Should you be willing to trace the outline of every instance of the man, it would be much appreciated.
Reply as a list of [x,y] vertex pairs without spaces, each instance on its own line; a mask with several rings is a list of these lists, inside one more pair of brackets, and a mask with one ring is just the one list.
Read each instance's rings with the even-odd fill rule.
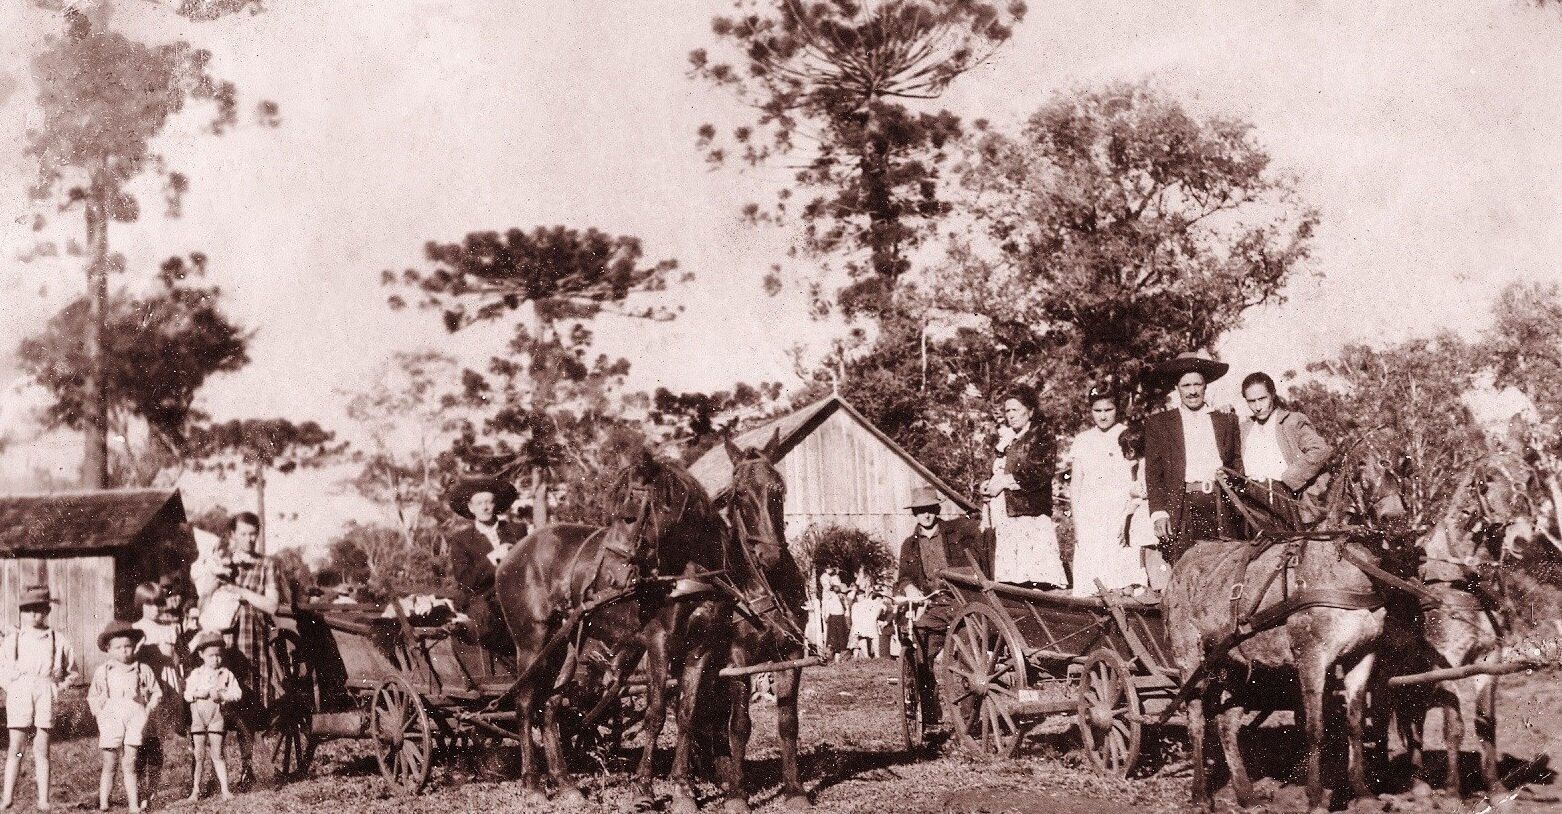
[[[934,486],[915,487],[909,507],[916,519],[917,529],[902,543],[896,580],[897,592],[909,603],[919,603],[937,590],[937,573],[947,568],[964,568],[972,571],[972,565],[991,563],[976,522],[966,518],[940,519],[941,498]],[[919,685],[925,690],[922,702],[925,723],[937,724],[940,718],[932,662],[933,658],[942,648],[946,632],[955,611],[954,603],[947,594],[938,594],[920,608],[920,616],[910,614],[914,619],[912,631],[917,644]]]
[[1244,378],[1242,389],[1243,397],[1252,414],[1241,426],[1243,470],[1257,484],[1257,494],[1249,494],[1267,504],[1280,519],[1295,529],[1318,520],[1321,496],[1327,485],[1320,476],[1333,453],[1332,447],[1318,434],[1304,414],[1285,409],[1278,397],[1273,379],[1267,373],[1255,372]]
[[1175,382],[1178,406],[1147,416],[1144,422],[1146,491],[1154,530],[1169,565],[1198,540],[1240,536],[1235,509],[1225,499],[1218,483],[1222,467],[1242,471],[1239,424],[1234,413],[1212,411],[1205,402],[1206,385],[1224,375],[1230,366],[1190,353],[1184,353],[1151,369],[1153,375]]
[[504,650],[510,640],[497,603],[495,580],[496,568],[514,545],[527,535],[527,527],[498,519],[518,500],[518,492],[510,482],[494,478],[473,478],[458,482],[447,497],[450,508],[461,517],[473,521],[447,537],[454,580],[461,592],[460,609],[470,617],[481,640]]

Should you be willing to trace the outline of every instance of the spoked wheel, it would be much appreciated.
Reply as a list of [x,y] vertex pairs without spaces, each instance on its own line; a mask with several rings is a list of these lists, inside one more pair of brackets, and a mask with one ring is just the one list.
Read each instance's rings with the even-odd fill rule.
[[288,780],[306,775],[311,764],[317,742],[312,732],[312,717],[318,706],[318,689],[314,673],[303,655],[298,635],[291,631],[280,631],[272,641],[274,665],[282,684],[283,692],[275,704],[265,736],[270,753],[274,774],[279,779]]
[[901,664],[902,716],[903,746],[906,752],[914,754],[923,748],[926,742],[926,735],[923,716],[922,689],[919,684],[915,662],[916,654],[912,645],[902,645],[900,660]]
[[951,624],[942,653],[944,668],[939,681],[945,716],[953,727],[953,737],[961,747],[974,754],[994,758],[1008,758],[1016,752],[1028,728],[1012,711],[1028,681],[1027,670],[1019,643],[1013,639],[997,611],[987,605],[969,605],[960,612]]
[[409,793],[416,793],[426,785],[431,769],[435,739],[430,719],[420,698],[402,677],[393,677],[384,681],[377,689],[372,700],[370,732],[375,744],[376,757],[383,776],[388,780],[399,785]]
[[1086,754],[1098,772],[1124,778],[1135,769],[1140,757],[1142,742],[1142,711],[1140,699],[1127,662],[1115,651],[1099,647],[1088,655],[1079,682],[1079,729]]

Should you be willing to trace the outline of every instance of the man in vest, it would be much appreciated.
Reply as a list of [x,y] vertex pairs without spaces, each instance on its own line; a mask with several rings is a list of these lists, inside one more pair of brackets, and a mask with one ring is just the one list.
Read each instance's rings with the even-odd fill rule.
[[1190,352],[1153,367],[1152,373],[1175,385],[1177,406],[1147,416],[1144,421],[1146,489],[1152,522],[1167,562],[1172,564],[1198,540],[1241,537],[1237,514],[1220,489],[1223,468],[1242,471],[1240,430],[1234,413],[1212,410],[1204,398],[1207,384],[1223,376],[1230,367]]
[[917,528],[901,545],[896,584],[897,592],[910,607],[908,615],[914,620],[912,630],[917,646],[918,685],[925,689],[921,704],[926,724],[936,725],[940,718],[932,661],[943,645],[948,626],[955,613],[955,606],[949,594],[937,593],[937,573],[948,568],[972,569],[973,565],[984,564],[990,568],[990,559],[976,523],[968,518],[940,519],[941,498],[933,486],[914,488],[909,507],[916,518]]

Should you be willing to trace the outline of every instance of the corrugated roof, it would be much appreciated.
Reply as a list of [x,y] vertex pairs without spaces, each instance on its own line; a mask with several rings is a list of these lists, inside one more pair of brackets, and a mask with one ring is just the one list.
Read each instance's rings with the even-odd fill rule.
[[185,513],[177,489],[134,489],[66,492],[46,494],[0,496],[0,555],[45,554],[55,552],[111,549],[128,545],[166,509],[178,516],[172,521],[183,522]]
[[[975,510],[975,504],[943,481],[923,464],[898,445],[838,394],[832,395],[738,435],[733,443],[741,448],[755,448],[764,446],[774,434],[779,433],[778,453],[783,456],[837,409],[843,410],[857,423],[867,430],[950,500],[968,512]],[[732,464],[721,444],[704,453],[690,468],[690,472],[714,495],[731,484]]]

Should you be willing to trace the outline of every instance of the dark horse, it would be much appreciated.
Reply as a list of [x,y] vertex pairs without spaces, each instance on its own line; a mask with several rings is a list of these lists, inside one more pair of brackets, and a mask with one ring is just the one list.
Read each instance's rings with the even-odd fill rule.
[[594,673],[610,695],[642,659],[646,684],[645,742],[633,783],[635,806],[648,808],[654,799],[651,786],[654,749],[665,718],[671,676],[679,679],[678,732],[673,773],[675,810],[696,808],[688,779],[691,724],[699,683],[717,643],[727,640],[721,629],[730,613],[729,597],[713,588],[712,577],[724,571],[731,554],[723,520],[701,485],[679,464],[643,452],[609,485],[607,504],[614,514],[606,528],[559,523],[539,529],[517,545],[497,569],[496,592],[516,648],[515,704],[521,744],[523,782],[528,795],[540,793],[540,773],[531,734],[536,713],[542,712],[541,730],[550,778],[564,803],[584,800],[569,772],[559,727],[558,709],[581,673],[581,655],[590,651],[610,653],[611,665]]
[[[740,599],[725,664],[738,668],[767,663],[801,660],[807,655],[804,628],[806,598],[804,575],[787,547],[783,509],[786,485],[772,463],[780,440],[774,435],[763,449],[740,450],[728,441],[725,448],[733,467],[731,486],[717,497],[725,505],[731,531],[741,544],[743,556],[734,563],[729,576]],[[710,741],[729,814],[750,811],[744,784],[744,762],[751,729],[750,708],[752,676],[719,677],[713,672],[702,689],[699,711],[700,730]],[[781,794],[790,806],[801,807],[809,803],[798,774],[798,699],[802,670],[801,666],[775,671],[775,691],[782,769]]]

